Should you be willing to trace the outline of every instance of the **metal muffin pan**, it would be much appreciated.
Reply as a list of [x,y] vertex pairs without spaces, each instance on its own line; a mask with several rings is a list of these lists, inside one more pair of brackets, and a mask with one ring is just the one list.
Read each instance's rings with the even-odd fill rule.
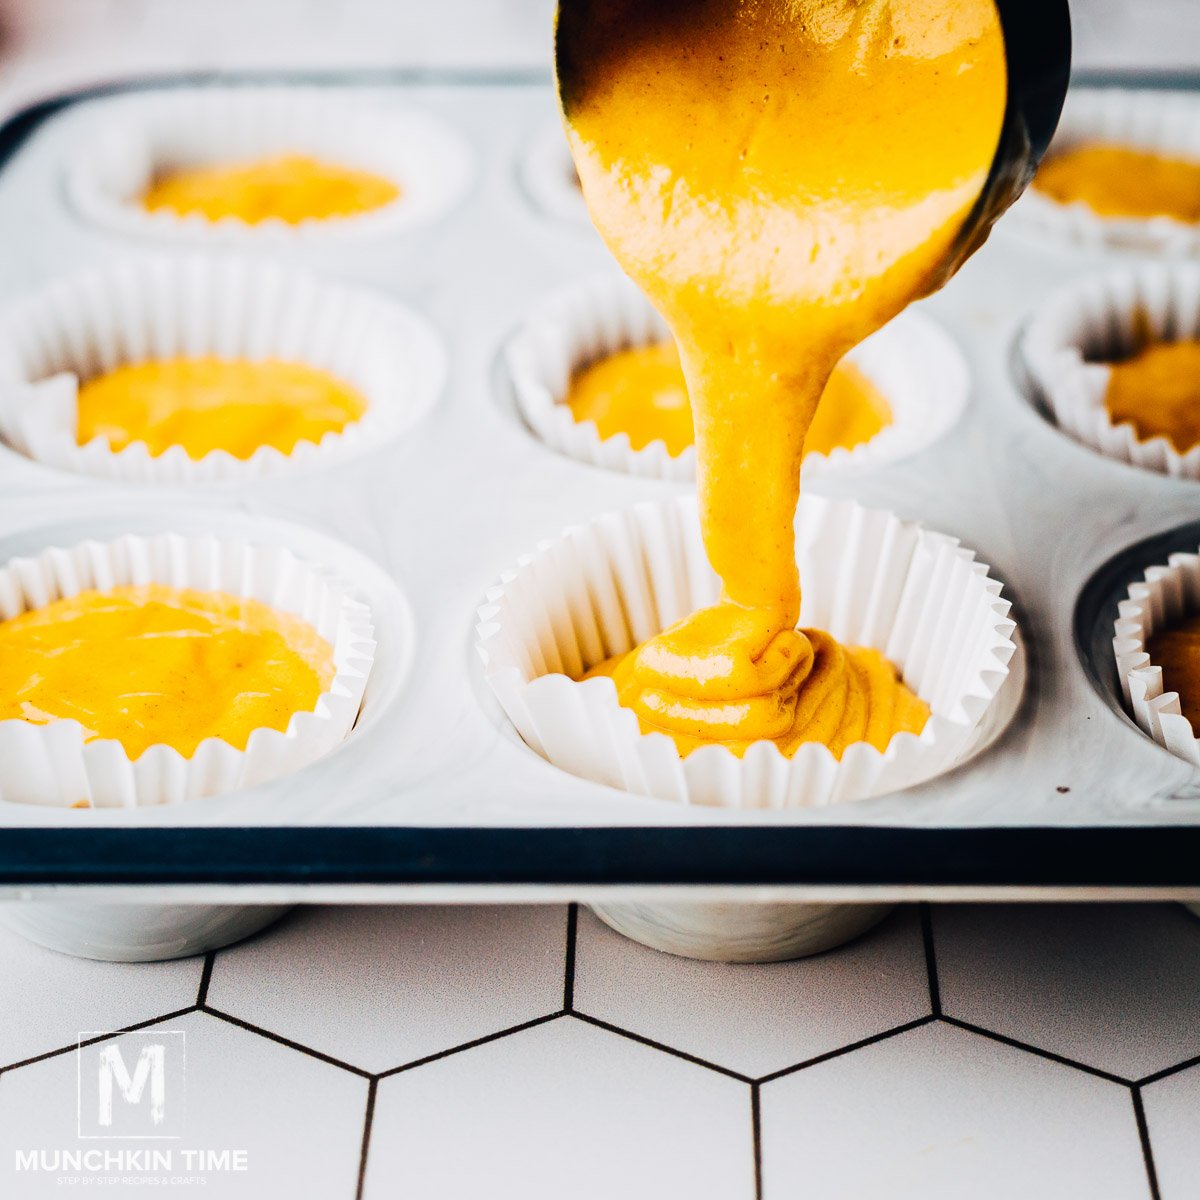
[[[157,809],[73,811],[0,804],[0,896],[34,895],[61,886],[110,888],[107,897],[230,897],[263,902],[297,898],[644,897],[665,886],[712,898],[870,899],[952,895],[1200,895],[1200,773],[1156,746],[1120,712],[1101,659],[1114,591],[1084,593],[1088,580],[1131,546],[1200,517],[1200,487],[1108,461],[1052,428],[1023,393],[1010,357],[1018,328],[1038,299],[1062,280],[1121,261],[1007,231],[1004,224],[943,292],[919,305],[955,339],[972,369],[972,397],[955,427],[917,455],[863,474],[825,475],[811,489],[892,510],[962,539],[1005,585],[1028,653],[1025,696],[1011,727],[987,752],[946,776],[903,793],[824,809],[744,812],[684,807],[608,789],[565,775],[520,743],[483,686],[473,646],[476,607],[498,575],[538,542],[598,513],[676,494],[685,488],[584,466],[545,447],[522,424],[507,393],[499,350],[525,311],[552,290],[612,263],[593,230],[538,206],[525,188],[526,154],[543,145],[555,98],[545,77],[488,73],[310,79],[385,105],[425,108],[451,123],[472,146],[474,181],[456,209],[421,227],[376,238],[308,242],[285,251],[288,262],[387,293],[432,321],[450,357],[450,383],[425,419],[398,438],[349,464],[245,486],[127,487],[61,473],[0,447],[0,557],[123,529],[218,528],[282,538],[313,557],[340,556],[391,600],[361,725],[337,752],[297,774],[246,792]],[[72,153],[106,123],[121,94],[91,93],[55,101],[17,117],[0,134],[0,227],[7,231],[0,295],[4,302],[81,267],[156,250],[149,239],[121,237],[87,225],[68,206],[63,182]]]

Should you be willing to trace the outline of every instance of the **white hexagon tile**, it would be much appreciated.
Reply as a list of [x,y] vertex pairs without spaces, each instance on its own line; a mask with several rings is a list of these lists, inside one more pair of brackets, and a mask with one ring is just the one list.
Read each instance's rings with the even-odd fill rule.
[[447,1198],[519,1197],[523,1200],[658,1200],[667,1196],[694,1200],[754,1200],[751,1092],[745,1084],[565,1016],[419,1069],[389,1077],[379,1084],[367,1163],[364,1200],[398,1197]]
[[81,1030],[116,1030],[195,1004],[204,963],[198,959],[155,964],[121,964],[75,959],[51,953],[0,927],[0,1068],[75,1043]]
[[1200,1053],[1200,922],[1178,905],[1090,905],[950,906],[933,910],[942,1007],[947,1014],[1129,1080],[1137,1080]]
[[921,930],[915,909],[903,909],[838,953],[787,963],[744,965],[706,963],[665,955],[636,944],[611,930],[585,909],[579,915],[573,1006],[578,1011],[755,1079],[930,1014],[930,999]]
[[478,908],[409,906],[396,907],[305,909],[291,915],[276,929],[218,956],[207,995],[208,1005],[368,1071],[381,1072],[561,1009],[568,908],[535,906]]
[[1149,1136],[1154,1148],[1154,1161],[1162,1200],[1196,1200],[1200,1195],[1200,1167],[1198,1149],[1200,1142],[1200,1065],[1195,1065],[1147,1085],[1141,1090]]
[[1130,1200],[1147,1197],[1147,1179],[1128,1090],[1119,1086],[953,1026],[931,1023],[768,1083],[762,1089],[763,1192],[767,1200],[851,1200]]
[[[624,941],[587,912],[563,906],[305,909],[257,938],[199,961],[128,966],[72,961],[0,933],[0,1200],[69,1195],[80,1172],[55,1152],[172,1147],[175,1174],[201,1178],[192,1192],[218,1200],[559,1200],[663,1200],[1200,1200],[1200,923],[1178,907],[1133,905],[906,908],[853,944],[799,963],[735,966],[679,960]],[[113,1117],[134,1125],[130,1142],[90,1141],[106,1070]],[[158,1098],[176,1142],[145,1141],[137,1123],[154,1104],[156,1062],[164,1075]],[[120,1196],[122,1176],[106,1168],[82,1174]],[[137,1161],[126,1168],[171,1195],[157,1169]],[[188,1168],[184,1148],[227,1155]]]
[[[64,1149],[116,1153],[141,1149],[145,1157],[127,1163],[104,1190],[108,1195],[192,1193],[222,1200],[263,1200],[284,1196],[325,1200],[354,1196],[368,1084],[365,1079],[207,1014],[196,1012],[164,1021],[157,1035],[169,1045],[164,1089],[168,1126],[180,1135],[141,1136],[155,1127],[117,1135],[89,1126],[80,1106],[82,1061],[69,1051],[0,1076],[0,1192],[8,1200],[36,1200],[90,1191],[86,1164],[77,1169],[52,1157]],[[119,1039],[130,1083],[136,1087],[140,1045],[131,1039]],[[23,1170],[11,1175],[20,1155],[46,1153],[41,1171]],[[172,1154],[168,1173],[148,1169],[153,1151]],[[167,1186],[133,1182],[159,1173],[166,1176]],[[180,1054],[186,1069],[175,1069]],[[165,1032],[184,1035],[166,1040]]]

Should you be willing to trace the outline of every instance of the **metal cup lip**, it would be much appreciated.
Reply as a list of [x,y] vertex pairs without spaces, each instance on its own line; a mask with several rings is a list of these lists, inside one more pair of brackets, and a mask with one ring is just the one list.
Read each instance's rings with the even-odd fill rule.
[[1068,0],[994,0],[1001,22],[1006,58],[1007,92],[1005,113],[997,146],[983,189],[941,266],[929,282],[928,293],[936,290],[949,280],[970,255],[982,246],[995,223],[1029,185],[1058,125],[1066,95],[1071,71],[1072,37]]

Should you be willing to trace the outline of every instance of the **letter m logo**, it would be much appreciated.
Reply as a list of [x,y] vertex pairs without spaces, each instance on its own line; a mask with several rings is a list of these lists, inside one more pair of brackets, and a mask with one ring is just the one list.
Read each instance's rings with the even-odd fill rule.
[[77,1059],[79,1136],[85,1138],[176,1138],[181,1137],[185,1074],[185,1031],[151,1028],[84,1044],[98,1035],[81,1033]]
[[128,1072],[119,1043],[107,1045],[100,1051],[98,1090],[98,1124],[103,1127],[111,1127],[113,1123],[113,1096],[115,1083],[125,1101],[131,1104],[140,1103],[149,1080],[149,1113],[151,1124],[161,1126],[164,1122],[166,1098],[165,1047],[161,1042],[143,1046],[132,1076]]

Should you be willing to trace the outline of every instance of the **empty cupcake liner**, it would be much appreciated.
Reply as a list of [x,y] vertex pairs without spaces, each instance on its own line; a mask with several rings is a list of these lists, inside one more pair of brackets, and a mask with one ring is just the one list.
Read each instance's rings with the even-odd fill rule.
[[[629,279],[609,273],[563,288],[541,301],[506,345],[505,359],[518,410],[538,437],[553,449],[588,464],[643,477],[682,482],[694,481],[696,468],[693,446],[673,457],[660,439],[636,451],[625,433],[602,439],[594,421],[576,421],[566,401],[572,374],[585,365],[623,349],[651,344],[672,337],[665,321]],[[813,478],[826,471],[866,470],[915,452],[941,437],[960,416],[970,387],[966,362],[950,338],[933,322],[917,313],[905,313],[849,353],[846,360],[859,368],[892,406],[893,421],[871,440],[851,449],[835,448],[830,454],[810,453],[804,460],[804,478]]]
[[[1101,142],[1130,148],[1200,160],[1200,97],[1193,92],[1173,92],[1154,89],[1084,88],[1070,90],[1048,156],[1083,143]],[[1161,254],[1200,254],[1200,224],[1188,224],[1163,215],[1146,219],[1102,217],[1084,203],[1062,204],[1031,186],[1013,207],[1009,219],[1014,225],[1094,251],[1112,247]]]
[[[330,464],[397,435],[422,416],[439,393],[446,375],[445,355],[431,327],[415,313],[377,294],[325,283],[310,274],[265,261],[238,258],[150,257],[60,280],[0,313],[0,436],[27,456],[61,469],[121,482],[171,484],[252,480]],[[130,362],[208,355],[259,360],[274,357],[323,369],[360,391],[368,406],[362,418],[315,441],[300,441],[289,454],[265,445],[244,460],[219,450],[193,460],[180,445],[154,457],[142,441],[115,452],[101,436],[81,446],[76,442],[78,382]]]
[[546,125],[532,140],[519,163],[519,178],[526,194],[539,211],[555,220],[581,228],[593,228],[561,122],[556,120]]
[[1147,340],[1163,342],[1200,338],[1200,264],[1149,264],[1076,280],[1051,295],[1029,320],[1020,342],[1021,358],[1038,392],[1056,423],[1073,438],[1105,455],[1133,465],[1180,478],[1200,479],[1200,446],[1181,455],[1164,436],[1140,440],[1131,423],[1113,424],[1104,401],[1111,373],[1110,363],[1134,354]]
[[[200,239],[247,245],[300,244],[323,238],[401,233],[449,211],[465,191],[471,176],[470,154],[463,139],[442,120],[419,110],[396,108],[317,89],[254,87],[209,87],[127,96],[105,107],[107,122],[67,166],[66,189],[70,201],[82,217],[113,232],[181,241]],[[371,172],[397,183],[401,195],[391,203],[368,213],[290,223],[275,218],[252,224],[233,217],[213,222],[199,214],[179,215],[169,211],[149,212],[138,202],[156,175],[171,169],[252,161],[284,154],[309,155],[342,166]]]
[[1149,637],[1200,611],[1200,553],[1176,553],[1169,556],[1167,564],[1147,568],[1143,580],[1130,584],[1128,598],[1119,602],[1113,647],[1126,705],[1140,727],[1160,745],[1192,764],[1200,767],[1200,739],[1189,720],[1182,714],[1179,693],[1164,691],[1162,668],[1152,663],[1145,647]]
[[333,646],[335,676],[313,711],[294,713],[285,732],[264,728],[253,731],[243,751],[218,738],[205,739],[189,759],[165,744],[153,745],[133,761],[117,740],[85,740],[81,724],[69,719],[38,725],[15,719],[0,721],[0,800],[67,807],[140,807],[192,800],[249,787],[293,773],[319,759],[344,740],[357,719],[375,650],[371,612],[342,579],[283,548],[215,538],[164,534],[151,537],[127,536],[108,542],[86,541],[69,548],[52,547],[35,557],[14,558],[0,568],[0,618],[9,619],[85,590],[152,584],[221,592],[254,599],[304,619]]
[[641,734],[635,713],[620,706],[611,678],[575,682],[591,666],[629,649],[700,606],[716,601],[720,586],[703,553],[694,497],[644,504],[573,527],[539,547],[504,575],[479,612],[478,643],[488,681],[522,738],[544,758],[574,775],[638,794],[679,802],[742,808],[816,807],[891,792],[935,776],[967,758],[981,743],[994,702],[1008,675],[1017,633],[999,582],[955,539],[929,531],[886,512],[806,494],[797,511],[797,542],[803,586],[802,625],[824,628],[846,643],[877,647],[898,667],[906,683],[928,702],[933,712],[921,735],[898,734],[883,753],[864,743],[849,747],[839,762],[825,746],[806,744],[789,760],[770,742],[755,743],[741,759],[721,746],[705,747],[683,758],[665,733]]

